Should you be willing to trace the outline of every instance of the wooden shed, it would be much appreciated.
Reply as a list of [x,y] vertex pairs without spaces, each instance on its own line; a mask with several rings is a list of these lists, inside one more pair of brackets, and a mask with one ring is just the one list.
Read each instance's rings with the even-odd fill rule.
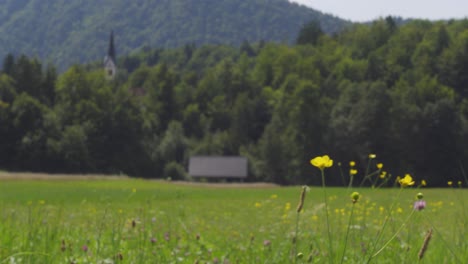
[[190,158],[188,171],[190,176],[193,178],[228,179],[245,179],[248,175],[248,163],[247,158],[240,156],[194,156]]

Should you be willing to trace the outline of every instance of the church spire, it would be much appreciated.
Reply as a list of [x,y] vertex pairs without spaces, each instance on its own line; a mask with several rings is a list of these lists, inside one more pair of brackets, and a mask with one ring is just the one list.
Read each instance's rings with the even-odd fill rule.
[[116,58],[114,42],[114,36],[113,31],[111,31],[110,36],[109,45],[107,54],[104,59],[104,67],[107,79],[112,80],[115,78],[117,70],[116,63]]
[[109,46],[108,50],[108,54],[107,54],[109,58],[111,58],[114,62],[115,60],[115,53],[114,38],[113,29],[110,34]]

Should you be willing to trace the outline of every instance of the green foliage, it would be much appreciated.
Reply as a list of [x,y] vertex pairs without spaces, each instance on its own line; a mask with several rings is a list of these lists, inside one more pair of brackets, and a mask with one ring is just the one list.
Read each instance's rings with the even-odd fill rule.
[[163,174],[165,179],[172,180],[187,180],[189,179],[184,167],[180,164],[175,161],[171,161],[173,162],[170,162],[165,165]]
[[[54,172],[117,173],[145,177],[164,177],[166,171],[182,171],[191,155],[243,155],[249,158],[251,181],[270,181],[283,184],[320,183],[318,176],[308,164],[312,156],[328,153],[338,161],[354,160],[364,165],[368,153],[377,153],[392,170],[389,174],[396,175],[410,172],[415,175],[424,175],[427,181],[437,185],[443,185],[447,177],[456,180],[464,178],[464,164],[468,157],[468,102],[465,81],[468,35],[467,21],[434,22],[415,20],[402,25],[392,17],[366,24],[358,25],[334,36],[322,35],[311,45],[290,45],[267,42],[252,43],[246,40],[241,48],[223,45],[197,46],[191,43],[176,49],[144,49],[121,59],[125,68],[119,68],[120,75],[112,81],[106,79],[102,66],[93,65],[81,66],[77,64],[58,76],[53,66],[44,67],[38,59],[8,55],[4,60],[4,69],[0,78],[0,167],[5,169]],[[326,180],[331,185],[343,183],[343,179],[335,175]]]
[[301,45],[309,44],[313,45],[317,44],[318,41],[320,37],[324,34],[321,28],[319,23],[317,21],[313,21],[304,25],[299,32],[296,42],[296,44]]
[[[109,31],[114,30],[117,55],[129,53],[149,45],[167,48],[181,47],[190,43],[198,45],[223,43],[239,46],[245,41],[258,42],[262,40],[293,43],[301,25],[311,20],[320,20],[324,31],[329,33],[338,32],[351,22],[282,0],[252,0],[240,3],[234,0],[211,0],[200,3],[187,0],[159,1],[143,0],[135,2],[129,2],[125,0],[108,0],[98,3],[92,2],[51,0],[44,4],[41,0],[19,0],[17,1],[0,1],[0,57],[5,57],[9,51],[15,54],[25,53],[31,56],[39,56],[42,60],[54,62],[62,70],[77,62],[81,63],[99,60],[106,55]],[[191,55],[190,46],[187,46],[183,53],[187,58]],[[134,68],[130,60],[123,61],[127,67]],[[151,60],[157,59],[157,54]]]
[[[217,188],[163,181],[119,178],[111,180],[89,176],[64,179],[60,176],[38,175],[33,176],[55,180],[25,180],[21,174],[2,173],[2,177],[19,178],[24,180],[9,180],[0,185],[0,197],[2,204],[0,228],[2,247],[0,258],[3,262],[50,263],[170,263],[216,263],[293,263],[296,255],[302,256],[296,263],[305,263],[309,259],[314,263],[338,263],[341,257],[345,263],[362,263],[369,259],[373,263],[461,263],[468,258],[467,243],[468,236],[465,199],[468,195],[466,190],[456,187],[444,190],[407,188],[367,189],[328,188],[327,210],[325,210],[322,191],[318,187],[304,188],[304,196],[300,212],[296,211],[300,193],[300,187],[278,187],[261,184]],[[433,234],[422,260],[418,262],[418,253],[422,247],[427,231],[432,230]],[[412,209],[418,192],[424,192],[425,210]],[[330,226],[330,236],[327,235],[326,225]],[[357,191],[361,194],[356,201],[357,194],[350,194]]]

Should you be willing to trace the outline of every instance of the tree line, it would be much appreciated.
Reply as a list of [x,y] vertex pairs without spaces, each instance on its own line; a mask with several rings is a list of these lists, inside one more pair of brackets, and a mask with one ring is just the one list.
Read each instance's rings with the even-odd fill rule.
[[70,0],[66,1],[60,0],[1,0],[0,5],[0,58],[5,57],[9,51],[17,56],[22,53],[38,56],[41,60],[54,63],[60,71],[64,71],[74,63],[83,63],[92,61],[103,57],[103,51],[107,46],[107,37],[111,29],[115,31],[121,54],[127,54],[148,45],[169,48],[179,47],[190,41],[199,45],[210,43],[220,43],[238,46],[244,40],[255,42],[262,40],[293,43],[302,24],[312,19],[319,20],[324,31],[329,33],[336,32],[351,24],[351,22],[284,0],[250,0],[240,2],[236,0],[207,0],[195,2],[191,0],[140,0],[136,1],[120,0],[92,1]]
[[378,155],[376,161],[384,163],[384,170],[394,177],[410,173],[415,179],[425,179],[429,186],[443,186],[448,180],[464,182],[468,151],[468,20],[430,22],[419,19],[399,26],[389,17],[366,25],[360,24],[332,36],[324,34],[316,22],[304,25],[294,46],[269,42],[250,43],[246,41],[239,47],[223,45],[188,45],[173,49],[146,49],[139,53],[119,58],[119,74],[115,80],[107,80],[100,64],[75,65],[59,75],[53,66],[44,66],[38,59],[11,55],[4,59],[0,83],[0,167],[6,170],[59,173],[104,173],[156,178],[185,179],[188,158],[193,155],[243,155],[249,159],[249,180],[274,182],[282,184],[317,184],[321,179],[309,162],[314,156],[328,154],[337,163],[327,177],[327,184],[339,186],[348,175],[348,161],[357,161],[356,183],[365,173],[370,152]]

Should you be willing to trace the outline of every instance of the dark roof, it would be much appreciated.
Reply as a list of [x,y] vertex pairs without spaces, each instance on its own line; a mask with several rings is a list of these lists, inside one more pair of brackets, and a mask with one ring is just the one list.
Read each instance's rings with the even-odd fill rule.
[[248,165],[247,158],[239,156],[195,156],[190,158],[189,163],[189,175],[193,177],[209,177],[216,178],[214,177],[227,178],[246,178],[248,174],[247,165]]

